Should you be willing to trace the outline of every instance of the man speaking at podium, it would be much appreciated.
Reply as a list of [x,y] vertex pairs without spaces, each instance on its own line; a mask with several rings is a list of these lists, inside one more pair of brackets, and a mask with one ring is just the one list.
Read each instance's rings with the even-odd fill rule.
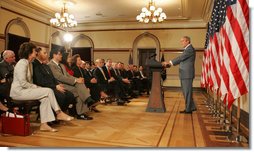
[[192,111],[196,111],[196,107],[194,102],[193,99],[192,87],[194,76],[195,78],[195,66],[194,68],[196,54],[194,49],[191,43],[191,41],[190,37],[186,36],[184,36],[180,41],[184,49],[183,53],[179,56],[174,59],[169,61],[169,63],[161,63],[165,66],[174,66],[180,64],[179,71],[179,75],[181,82],[181,86],[185,100],[185,110],[181,111],[179,113],[192,114]]

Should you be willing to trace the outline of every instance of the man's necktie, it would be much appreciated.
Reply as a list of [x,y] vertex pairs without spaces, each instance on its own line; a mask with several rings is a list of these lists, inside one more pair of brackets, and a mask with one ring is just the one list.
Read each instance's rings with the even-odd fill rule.
[[108,67],[108,72],[110,78],[111,76],[110,69]]
[[60,64],[57,65],[59,66],[62,73],[64,75],[63,69],[62,68]]

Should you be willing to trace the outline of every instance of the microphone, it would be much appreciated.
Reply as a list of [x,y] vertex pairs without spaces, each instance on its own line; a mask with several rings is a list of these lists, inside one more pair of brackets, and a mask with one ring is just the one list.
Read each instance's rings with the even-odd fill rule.
[[155,53],[153,55],[149,56],[149,60],[150,59],[154,57],[158,55]]

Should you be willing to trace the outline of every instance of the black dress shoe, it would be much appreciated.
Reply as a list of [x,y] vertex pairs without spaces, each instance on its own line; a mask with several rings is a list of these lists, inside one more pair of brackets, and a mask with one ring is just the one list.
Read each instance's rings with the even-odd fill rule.
[[86,120],[92,120],[94,118],[87,115],[83,114],[80,115],[79,116],[78,114],[77,119]]
[[179,112],[181,113],[188,114],[192,114],[192,111],[188,112],[185,110]]

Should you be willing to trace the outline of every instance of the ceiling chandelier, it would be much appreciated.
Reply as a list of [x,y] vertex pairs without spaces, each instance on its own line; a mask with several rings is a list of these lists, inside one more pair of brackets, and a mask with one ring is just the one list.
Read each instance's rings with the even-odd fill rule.
[[77,22],[74,18],[74,15],[68,13],[67,3],[69,2],[64,1],[63,4],[63,8],[61,9],[61,13],[55,13],[55,18],[51,18],[50,21],[51,25],[58,27],[62,27],[65,28],[69,27],[73,27],[77,26]]
[[142,10],[142,12],[138,15],[137,15],[136,19],[140,22],[149,23],[149,21],[150,21],[154,22],[152,23],[161,22],[166,19],[166,15],[163,11],[162,8],[157,8],[156,10],[155,4],[155,0],[149,0],[149,3],[147,7],[143,7]]

